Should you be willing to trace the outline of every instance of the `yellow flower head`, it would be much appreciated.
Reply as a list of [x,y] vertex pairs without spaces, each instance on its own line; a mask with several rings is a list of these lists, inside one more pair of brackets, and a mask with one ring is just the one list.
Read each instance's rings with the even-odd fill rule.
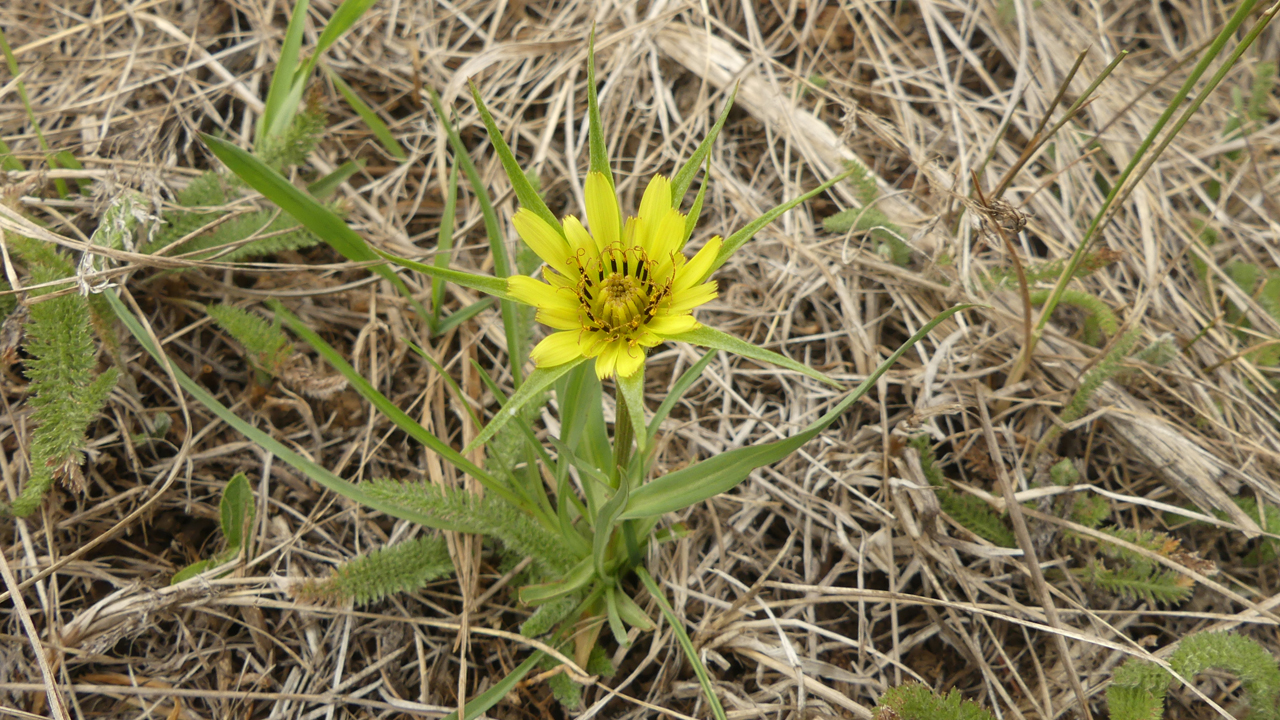
[[602,173],[591,172],[584,187],[589,232],[575,216],[565,216],[562,234],[528,208],[519,209],[512,221],[523,240],[546,262],[542,282],[523,275],[508,278],[508,292],[513,298],[538,308],[537,320],[557,331],[542,340],[530,354],[538,367],[553,367],[582,357],[595,358],[597,375],[602,379],[615,375],[629,377],[643,365],[645,351],[669,337],[698,328],[691,311],[717,296],[715,281],[703,282],[722,244],[721,238],[714,237],[690,260],[681,253],[686,237],[686,216],[673,208],[670,182],[663,176],[654,176],[644,193],[638,215],[621,224],[621,212],[611,184]]

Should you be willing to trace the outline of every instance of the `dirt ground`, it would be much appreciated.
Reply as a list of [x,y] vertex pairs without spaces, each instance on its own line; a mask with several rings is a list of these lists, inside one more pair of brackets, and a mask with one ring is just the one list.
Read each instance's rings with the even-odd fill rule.
[[[1280,507],[1280,367],[1263,353],[1280,335],[1264,282],[1280,265],[1280,94],[1264,86],[1254,118],[1239,122],[1263,62],[1280,56],[1280,27],[1268,27],[1100,227],[1089,256],[1097,267],[1070,287],[1114,313],[1119,325],[1097,330],[1092,309],[1066,304],[1055,312],[1024,375],[1009,382],[1026,337],[1016,264],[1035,269],[1072,254],[1122,171],[1236,5],[1198,0],[1177,3],[756,1],[378,0],[323,60],[382,116],[412,158],[392,159],[321,72],[307,100],[329,117],[326,133],[301,174],[310,179],[355,158],[366,163],[337,193],[349,224],[375,246],[420,259],[433,255],[451,156],[424,89],[442,93],[507,226],[517,204],[466,88],[473,81],[555,214],[580,213],[585,169],[586,43],[594,25],[601,110],[623,208],[634,208],[650,176],[675,170],[707,132],[735,85],[738,101],[711,156],[706,205],[691,244],[726,235],[859,160],[872,171],[862,189],[847,181],[780,218],[716,273],[720,293],[698,320],[808,364],[852,388],[928,319],[961,302],[981,304],[941,324],[840,421],[789,459],[756,472],[736,490],[672,516],[689,534],[651,549],[647,564],[685,624],[731,718],[870,718],[883,691],[911,680],[962,694],[1007,719],[1106,717],[1105,690],[1115,668],[1132,655],[1166,657],[1190,633],[1233,630],[1279,652],[1280,567],[1257,507]],[[360,553],[428,531],[338,498],[267,454],[180,390],[127,333],[114,328],[120,348],[100,353],[123,377],[89,431],[84,491],[56,488],[37,515],[0,518],[6,573],[0,604],[0,718],[434,718],[494,684],[531,652],[517,628],[526,615],[496,554],[460,554],[464,576],[361,607],[300,604],[288,589]],[[285,0],[37,0],[2,3],[0,19],[38,123],[52,150],[71,150],[85,169],[51,173],[9,71],[0,72],[0,135],[27,169],[4,177],[5,201],[59,236],[82,241],[121,188],[138,189],[161,210],[198,173],[219,166],[196,133],[211,132],[248,147],[292,8]],[[486,411],[496,408],[470,361],[510,385],[500,317],[491,309],[433,340],[390,285],[322,245],[234,265],[212,261],[176,273],[140,259],[114,265],[117,280],[174,361],[238,414],[350,481],[384,477],[465,482],[348,390],[322,401],[256,382],[242,351],[202,311],[207,302],[255,308],[276,297],[320,332],[392,400],[461,448],[464,429],[445,383],[408,345],[423,345]],[[844,393],[803,376],[721,353],[659,433],[659,471],[795,432]],[[702,693],[666,622],[625,649],[604,641],[618,672],[585,688],[582,707],[567,711],[533,675],[490,712],[492,718],[710,718]],[[1143,558],[1189,592],[1176,603],[1116,590],[1097,574],[1105,543],[1069,513],[1072,501],[1103,497],[1101,527],[1167,532],[1170,545]],[[259,502],[249,553],[227,577],[169,587],[174,571],[217,550],[218,497],[232,474],[246,472]],[[1041,485],[1032,457],[1087,373],[1123,335],[1139,330],[1134,350],[1168,346],[1167,357],[1132,355],[1037,458],[1071,459],[1080,476],[1068,486]],[[1020,538],[1011,548],[985,540],[940,507],[911,439],[925,436],[953,496],[984,499]],[[3,499],[14,498],[25,476],[28,399],[20,361],[3,376]],[[1166,718],[1233,717],[1243,693],[1234,675],[1209,672],[1171,691]],[[492,273],[479,207],[465,189],[459,199],[454,266]],[[670,342],[651,354],[646,389],[652,410],[699,353]],[[975,181],[990,198],[1001,183],[1021,231],[1000,236],[974,222]],[[1121,50],[1131,51],[1088,102],[1028,158],[1023,156],[1046,115],[1050,129]],[[876,226],[831,232],[823,220],[864,201],[873,182]],[[336,0],[313,0],[303,50],[313,46]],[[89,179],[92,192],[59,199],[56,177]],[[449,286],[448,308],[466,307],[477,295]],[[162,437],[144,437],[160,414],[173,421]],[[1031,277],[1031,291],[1053,287],[1053,274]],[[1241,267],[1254,265],[1257,288],[1239,282]]]

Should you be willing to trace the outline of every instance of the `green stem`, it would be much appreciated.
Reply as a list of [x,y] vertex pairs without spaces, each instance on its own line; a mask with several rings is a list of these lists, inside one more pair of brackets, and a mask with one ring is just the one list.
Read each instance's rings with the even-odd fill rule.
[[[1149,149],[1198,80],[1219,55],[1227,42],[1253,10],[1257,0],[1244,0],[1169,103],[1122,173],[1113,184],[1110,192],[1087,229],[1044,307],[1024,355],[1030,357],[1037,341],[1093,239],[1100,229],[1104,219],[1110,218],[1109,211],[1132,173],[1144,159]],[[1243,52],[1256,36],[1252,31],[1239,45],[1236,52]],[[1207,85],[1200,93],[1201,103],[1217,84],[1216,80]],[[1271,11],[1257,23],[1254,30],[1259,31],[1270,21]],[[1197,102],[1188,111],[1187,116],[1198,108]],[[1134,178],[1135,184],[1144,173],[1140,172]],[[1152,160],[1159,155],[1162,145],[1157,150]]]
[[626,473],[630,460],[635,430],[632,426],[627,404],[623,393],[619,389],[615,391],[616,411],[614,446],[614,467],[611,475],[613,479],[615,488],[619,487],[621,475]]

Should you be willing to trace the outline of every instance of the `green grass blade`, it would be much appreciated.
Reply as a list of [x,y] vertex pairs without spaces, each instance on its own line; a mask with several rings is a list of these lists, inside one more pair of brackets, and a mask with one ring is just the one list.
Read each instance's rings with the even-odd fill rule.
[[294,114],[286,106],[298,69],[302,37],[309,0],[297,0],[280,50],[280,57],[269,88],[263,113],[259,118],[254,146],[260,151],[264,148],[267,138],[279,136]]
[[[202,134],[202,138],[214,154],[235,174],[327,243],[346,258],[355,262],[377,261],[379,257],[361,237],[336,215],[307,193],[296,187],[284,177],[249,153],[231,143],[207,134]],[[427,311],[401,280],[385,263],[371,266],[371,270],[390,282],[425,320],[430,316]]]
[[835,387],[843,387],[840,383],[804,364],[704,325],[693,330],[667,337],[671,340],[680,341],[716,350],[724,350],[757,361],[771,364],[801,373]]
[[12,154],[11,148],[0,138],[0,170],[7,172],[19,172],[25,169],[21,162],[16,159]]
[[714,358],[716,354],[715,352],[707,352],[698,361],[682,374],[655,412],[653,419],[649,422],[646,432],[649,442],[653,440],[661,424],[667,417],[676,404],[694,383],[700,378],[702,373]]
[[[698,192],[687,216],[683,239],[679,246],[682,251],[687,243],[700,217],[710,174],[710,168],[708,163],[707,173],[705,173]],[[677,201],[675,209],[679,209],[679,205]]]
[[303,77],[298,78],[294,81],[305,85],[305,81],[318,62],[319,57],[323,55],[340,37],[346,33],[371,6],[379,0],[346,0],[334,12],[326,24],[317,41],[316,47],[303,70]]
[[315,198],[319,200],[325,200],[333,195],[340,185],[362,169],[365,163],[364,159],[348,160],[332,172],[307,186],[308,192]]
[[711,272],[720,267],[736,252],[760,230],[794,207],[824,192],[842,180],[861,170],[859,165],[854,164],[853,166],[814,189],[776,207],[768,211],[755,220],[731,235],[724,242],[719,253],[713,262]]
[[103,293],[117,315],[147,352],[163,367],[169,367],[179,384],[198,401],[226,423],[277,457],[322,486],[342,496],[392,516],[434,528],[459,531],[464,529],[450,526],[430,516],[387,503],[364,491],[361,486],[342,479],[323,467],[300,455],[232,412],[202,386],[171,364],[152,342],[150,337],[132,312],[128,310],[113,290]]
[[268,301],[269,306],[286,326],[315,349],[336,370],[343,375],[355,390],[407,434],[460,470],[479,480],[487,490],[491,490],[518,507],[525,507],[496,478],[466,459],[465,454],[456,451],[418,423],[376,389],[361,375],[333,348],[276,300]]
[[725,711],[716,694],[708,673],[682,624],[654,579],[645,567],[637,567],[636,572],[647,590],[657,603],[670,626],[680,646],[694,670],[715,718],[719,720],[728,720]]
[[402,162],[407,160],[408,156],[402,145],[395,138],[388,127],[371,107],[336,73],[327,66],[322,66],[330,80],[338,90],[348,104],[359,116],[389,154],[397,160]]
[[462,323],[474,317],[492,305],[495,299],[491,297],[485,297],[449,315],[439,322],[436,327],[436,334],[442,334],[446,333]]
[[[1166,108],[1132,156],[1128,164],[1111,186],[1110,191],[1086,230],[1043,308],[1036,324],[1036,337],[1046,326],[1092,241],[1132,172],[1140,165],[1150,147],[1203,74],[1216,59],[1229,40],[1252,11],[1258,0],[1243,0],[1179,89],[1169,101]],[[1211,88],[1206,88],[1201,95],[1206,98]]]
[[803,431],[784,440],[738,449],[715,456],[705,461],[653,480],[632,492],[630,505],[620,519],[644,519],[675,511],[732,489],[755,469],[782,459],[808,442],[832,423],[867,392],[884,373],[911,347],[925,337],[931,330],[948,317],[973,305],[961,305],[943,312],[930,321],[902,345],[856,388],[831,410]]
[[690,157],[672,179],[671,188],[674,207],[679,208],[698,168],[703,162],[721,131],[735,102],[738,87],[736,85],[712,128]]
[[609,162],[608,151],[605,145],[597,93],[594,48],[595,31],[593,27],[589,40],[587,67],[587,79],[588,119],[589,171],[601,173],[607,180],[611,189],[615,188],[614,181]]
[[[515,689],[516,685],[535,668],[544,656],[543,652],[537,651],[518,666],[510,673],[492,687],[466,703],[463,709],[464,713],[464,720],[473,720],[495,706]],[[456,711],[445,716],[440,720],[458,720],[458,715]]]
[[[458,165],[455,163],[450,170],[447,185],[445,201],[438,235],[434,266],[447,269],[453,247],[453,233],[456,220],[456,206],[458,183]],[[432,282],[432,301],[431,308],[433,325],[438,326],[440,314],[443,302],[444,286],[443,282]]]
[[490,439],[515,416],[523,407],[536,398],[548,387],[558,379],[586,360],[585,356],[552,368],[536,368],[520,386],[502,409],[463,451],[464,456]]
[[[521,206],[529,209],[546,221],[563,236],[564,232],[560,222],[550,210],[524,174],[491,114],[485,105],[476,86],[472,84],[470,88],[478,111],[485,126],[490,141],[501,162]],[[437,114],[445,126],[457,155],[464,156],[467,152],[459,139],[455,143],[456,133],[446,118],[435,92],[430,90],[430,98]],[[478,174],[472,181],[473,187],[480,187]],[[478,195],[482,190],[476,189]],[[468,173],[469,180],[472,173]]]
[[[494,264],[495,273],[500,279],[511,275],[510,263],[501,230],[486,188],[455,128],[445,115],[438,96],[434,90],[429,90],[430,101],[444,128],[455,153],[455,159],[466,176],[480,205]],[[514,385],[519,386],[523,383],[522,365],[526,356],[523,339],[524,333],[520,327],[515,305],[504,298],[500,306],[507,343],[509,360]],[[491,140],[509,174],[514,172],[519,178],[512,177],[512,182],[522,203],[526,200],[520,193],[533,190],[506,145],[479,98],[478,90],[473,85],[472,90],[485,121]],[[533,194],[544,210],[549,213],[537,193]],[[557,221],[554,227],[560,227]]]
[[425,264],[396,256],[375,248],[371,250],[377,256],[397,265],[413,270],[436,279],[455,283],[459,285],[480,291],[506,301],[510,299],[507,289],[507,281],[504,279]]

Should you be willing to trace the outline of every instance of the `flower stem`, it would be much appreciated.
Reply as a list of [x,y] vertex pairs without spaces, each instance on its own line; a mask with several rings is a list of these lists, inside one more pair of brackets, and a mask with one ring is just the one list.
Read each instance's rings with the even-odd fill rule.
[[627,404],[622,390],[618,388],[615,392],[616,410],[614,445],[614,469],[612,476],[615,488],[619,487],[622,477],[626,473],[630,460],[635,430],[632,426]]

